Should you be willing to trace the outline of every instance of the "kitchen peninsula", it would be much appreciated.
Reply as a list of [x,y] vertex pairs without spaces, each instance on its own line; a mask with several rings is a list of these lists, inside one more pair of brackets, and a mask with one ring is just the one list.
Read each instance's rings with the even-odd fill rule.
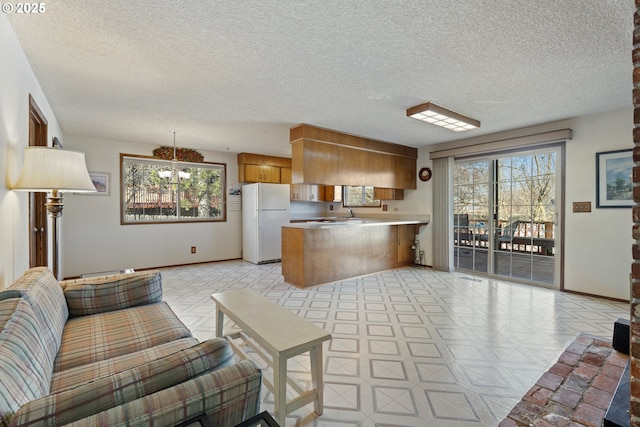
[[389,220],[369,218],[330,218],[300,223],[292,223],[282,227],[282,271],[285,281],[301,288],[347,279],[392,268],[413,264],[415,254],[412,248],[416,235],[422,226],[428,224],[428,217],[424,219],[410,220]]

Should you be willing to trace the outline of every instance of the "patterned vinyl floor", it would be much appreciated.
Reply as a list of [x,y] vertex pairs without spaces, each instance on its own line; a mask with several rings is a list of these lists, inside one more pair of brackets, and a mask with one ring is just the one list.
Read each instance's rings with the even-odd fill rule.
[[[324,345],[324,414],[318,417],[310,404],[287,416],[287,426],[377,426],[496,426],[535,381],[557,358],[565,347],[580,331],[611,339],[614,320],[629,316],[628,304],[458,273],[444,273],[425,268],[406,267],[304,290],[283,283],[280,263],[258,265],[238,260],[162,269],[164,298],[199,340],[215,337],[214,305],[209,294],[235,288],[249,288],[332,333],[332,339]],[[288,370],[304,385],[310,384],[308,356],[290,359]],[[273,411],[273,395],[263,387],[262,410]]]

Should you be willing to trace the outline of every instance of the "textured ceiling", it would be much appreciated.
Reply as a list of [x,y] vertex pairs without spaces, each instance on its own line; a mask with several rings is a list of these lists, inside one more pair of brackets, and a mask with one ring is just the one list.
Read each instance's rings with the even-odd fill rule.
[[[178,146],[236,152],[244,151],[289,156],[288,129],[300,122],[416,147],[631,106],[633,0],[333,0],[302,1],[282,0],[204,0],[196,3],[171,0],[104,1],[48,0],[43,15],[6,14],[65,133],[160,144],[172,144],[170,129],[178,129]],[[407,108],[430,100],[481,121],[481,129],[457,134],[405,117]]]

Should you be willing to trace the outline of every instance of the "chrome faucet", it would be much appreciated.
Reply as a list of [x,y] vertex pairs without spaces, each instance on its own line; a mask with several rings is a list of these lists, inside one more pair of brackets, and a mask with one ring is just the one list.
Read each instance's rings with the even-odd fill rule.
[[347,208],[347,212],[349,213],[350,217],[350,218],[354,218],[355,216],[352,209],[351,208]]

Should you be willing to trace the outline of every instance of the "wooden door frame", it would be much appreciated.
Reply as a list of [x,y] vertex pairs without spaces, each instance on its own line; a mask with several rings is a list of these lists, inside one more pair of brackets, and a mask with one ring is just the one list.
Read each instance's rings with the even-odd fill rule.
[[[43,266],[48,266],[48,219],[45,205],[46,201],[46,193],[40,192],[29,192],[29,263],[30,267]],[[29,98],[29,146],[47,146],[48,134],[48,122],[32,95],[30,93]]]

